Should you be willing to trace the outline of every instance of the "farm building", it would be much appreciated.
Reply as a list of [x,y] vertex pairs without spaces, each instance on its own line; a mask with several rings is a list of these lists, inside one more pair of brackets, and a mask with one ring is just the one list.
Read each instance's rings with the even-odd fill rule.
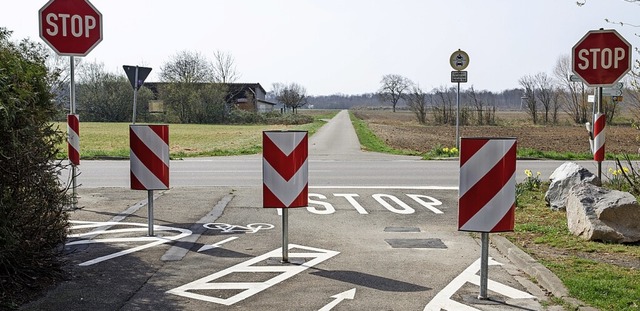
[[[258,83],[226,83],[227,91],[226,102],[229,107],[234,107],[242,110],[263,113],[273,111],[277,104],[266,100],[266,90]],[[151,112],[156,112],[163,109],[162,104],[158,99],[159,88],[168,83],[166,82],[148,82],[143,85],[154,93],[155,100],[150,104],[150,110],[156,110]]]

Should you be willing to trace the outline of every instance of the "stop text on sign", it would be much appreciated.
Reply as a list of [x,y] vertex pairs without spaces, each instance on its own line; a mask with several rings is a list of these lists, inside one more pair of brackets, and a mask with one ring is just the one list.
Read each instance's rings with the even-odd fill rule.
[[63,37],[68,37],[70,35],[77,38],[82,37],[89,38],[92,30],[96,29],[97,25],[97,22],[95,17],[91,15],[77,15],[79,14],[72,15],[64,13],[48,13],[45,18],[46,26],[45,30],[48,35],[53,36],[58,36],[59,34]]
[[619,47],[614,48],[597,48],[583,49],[579,50],[577,55],[579,60],[576,64],[581,70],[592,69],[618,69],[621,65],[626,66],[626,49]]

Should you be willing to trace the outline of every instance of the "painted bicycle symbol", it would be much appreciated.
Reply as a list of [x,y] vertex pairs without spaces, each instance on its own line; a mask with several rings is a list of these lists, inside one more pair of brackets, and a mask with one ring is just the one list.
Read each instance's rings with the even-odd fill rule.
[[221,233],[255,233],[261,230],[266,230],[274,228],[275,226],[271,224],[263,223],[257,223],[247,224],[246,226],[226,224],[227,223],[208,223],[203,225],[205,228],[213,230],[220,230]]

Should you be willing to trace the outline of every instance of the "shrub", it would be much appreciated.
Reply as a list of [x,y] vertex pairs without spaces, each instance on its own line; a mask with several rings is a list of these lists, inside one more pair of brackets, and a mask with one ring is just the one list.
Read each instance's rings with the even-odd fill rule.
[[42,46],[26,41],[16,44],[9,41],[11,32],[0,27],[0,133],[0,217],[0,309],[9,309],[17,306],[26,291],[36,288],[45,281],[61,275],[59,253],[66,238],[67,218],[64,207],[68,200],[66,192],[59,182],[58,175],[63,166],[55,160],[57,152],[56,145],[63,140],[62,134],[49,122],[56,114],[47,82],[50,77],[44,64],[45,54]]

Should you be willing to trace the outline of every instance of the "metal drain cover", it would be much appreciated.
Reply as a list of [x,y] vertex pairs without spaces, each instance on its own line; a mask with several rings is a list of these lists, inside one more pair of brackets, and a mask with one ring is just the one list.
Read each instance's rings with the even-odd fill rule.
[[443,249],[447,249],[447,246],[439,239],[433,238],[428,239],[384,239],[392,248],[428,248]]
[[421,232],[421,230],[419,228],[415,227],[386,227],[384,230],[384,232]]

